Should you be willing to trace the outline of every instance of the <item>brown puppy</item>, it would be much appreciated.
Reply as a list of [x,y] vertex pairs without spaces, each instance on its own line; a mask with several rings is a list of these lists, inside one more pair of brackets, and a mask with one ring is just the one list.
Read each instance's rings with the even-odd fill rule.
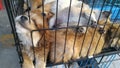
[[[47,29],[48,27],[47,19],[48,21],[50,16],[46,16],[48,15],[43,13],[39,10],[33,10],[35,11],[31,11],[30,14],[30,19],[28,18],[27,13],[25,15],[21,15],[17,17],[16,16],[15,22],[16,20],[16,31],[20,40],[21,40],[21,44],[23,44],[23,50],[22,48],[24,62],[23,64],[23,68],[34,68],[34,66],[32,62],[34,59],[34,54],[36,59],[34,60],[36,61],[35,68],[45,68],[46,66],[46,61],[48,54],[50,46],[51,40],[50,38],[51,36],[48,30],[33,31],[33,30],[44,29],[44,28]],[[44,16],[44,23],[43,20],[43,14]],[[32,42],[33,40],[33,44]],[[34,45],[34,49],[33,47]]]
[[[104,29],[105,31],[105,35],[104,33],[105,37],[105,43],[104,48],[106,48],[110,46],[113,47],[115,47],[116,44],[119,49],[120,45],[120,39],[119,41],[120,35],[120,24],[116,23],[112,24],[112,22],[110,20],[110,14],[112,14],[108,11],[104,11],[103,13],[102,11],[102,14],[98,23],[98,24],[103,25],[105,25]],[[95,11],[99,14],[100,11]],[[96,14],[97,16],[96,17],[100,16]]]
[[[120,46],[120,39],[119,41],[120,35],[120,24],[116,23],[115,22],[112,26],[112,23],[109,19],[108,21],[104,20],[100,20],[98,24],[103,25],[105,25],[105,29],[104,27],[105,33],[105,43],[106,41],[104,49],[105,48],[109,47],[109,46],[113,47],[117,44],[118,49]],[[118,40],[118,44],[117,42]],[[112,45],[110,45],[110,44],[111,44]]]
[[[71,59],[76,60],[74,59],[78,59],[82,57],[93,56],[93,54],[97,54],[101,52],[104,42],[104,37],[103,35],[99,41],[99,38],[101,34],[97,31],[96,31],[92,42],[92,37],[94,33],[94,30],[96,29],[89,27],[87,32],[86,35],[85,40],[84,37],[85,34],[80,34],[78,33],[76,37],[76,41],[75,38],[75,33],[70,29],[68,29],[66,40],[65,39],[66,34],[66,30],[65,29],[61,29],[56,32],[56,42],[55,40],[54,42],[50,49],[50,61],[53,62],[58,63],[64,61],[62,62],[67,62],[71,60]],[[54,35],[55,37],[55,34],[53,34]],[[84,39],[84,44],[83,41]],[[75,45],[74,43],[75,41]],[[83,46],[82,45],[83,42]],[[56,43],[56,47],[55,45]],[[90,45],[91,43],[91,47]],[[90,51],[89,49],[90,47]],[[66,41],[66,44],[65,42]]]

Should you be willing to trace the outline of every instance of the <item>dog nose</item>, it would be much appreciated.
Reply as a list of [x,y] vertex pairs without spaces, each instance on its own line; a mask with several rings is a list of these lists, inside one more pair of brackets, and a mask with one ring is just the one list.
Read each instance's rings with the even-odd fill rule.
[[91,21],[91,25],[92,27],[96,27],[97,26],[97,22],[95,21]]
[[21,21],[25,21],[29,19],[25,16],[21,16]]
[[97,25],[97,22],[95,21],[91,21],[91,25]]

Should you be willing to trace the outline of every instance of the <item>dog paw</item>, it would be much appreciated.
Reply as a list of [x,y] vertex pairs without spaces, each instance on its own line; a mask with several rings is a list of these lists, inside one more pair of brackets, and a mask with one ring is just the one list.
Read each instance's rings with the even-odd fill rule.
[[76,29],[75,27],[75,32],[81,33],[85,33],[86,29],[85,27],[77,27]]
[[104,28],[99,28],[98,32],[101,34],[104,34],[105,32]]

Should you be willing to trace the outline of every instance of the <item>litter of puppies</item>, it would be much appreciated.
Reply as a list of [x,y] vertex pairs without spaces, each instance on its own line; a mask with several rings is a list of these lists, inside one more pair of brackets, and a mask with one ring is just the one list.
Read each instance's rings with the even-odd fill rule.
[[[93,57],[93,56],[101,53],[103,48],[108,48],[110,43],[111,43],[110,47],[115,47],[117,43],[117,48],[119,48],[120,46],[120,39],[119,41],[120,35],[119,24],[112,24],[110,20],[110,13],[109,11],[105,11],[101,12],[100,10],[93,9],[93,11],[91,13],[92,8],[88,7],[90,6],[86,4],[81,1],[73,0],[63,0],[53,0],[45,0],[45,2],[41,2],[44,0],[32,0],[31,4],[31,9],[28,15],[28,12],[23,13],[25,14],[20,15],[15,18],[15,22],[16,31],[23,47],[22,48],[22,52],[24,61],[23,64],[23,68],[46,68],[46,64],[48,61],[55,64],[56,63],[66,63],[72,60],[76,60],[82,58],[88,57],[89,58]],[[24,10],[26,10],[28,6],[27,5],[27,1],[25,1],[24,4]],[[35,67],[32,61],[34,61],[35,59]],[[99,17],[100,13],[102,15]],[[55,8],[58,7],[58,10]],[[74,28],[69,28],[69,27],[73,27]],[[44,7],[43,4],[42,3],[44,3]],[[58,5],[56,4],[57,2],[58,4]],[[71,7],[70,5],[71,2]],[[80,21],[79,19],[80,16]],[[99,18],[99,22],[98,20]],[[104,26],[105,24],[105,28]]]

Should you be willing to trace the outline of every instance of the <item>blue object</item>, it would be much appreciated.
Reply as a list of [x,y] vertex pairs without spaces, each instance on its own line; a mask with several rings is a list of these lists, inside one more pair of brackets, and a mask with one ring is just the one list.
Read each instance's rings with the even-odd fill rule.
[[[84,66],[88,65],[88,67],[86,68],[95,68],[93,67],[98,68],[99,68],[97,64],[97,61],[93,58],[89,59],[87,59],[79,61],[78,64],[80,67],[84,67]],[[91,66],[89,66],[89,65],[90,65]]]
[[[103,7],[103,10],[102,11],[110,11],[111,10],[111,20],[119,20],[120,21],[120,0],[106,0],[106,1]],[[95,0],[94,7],[93,8],[101,10],[102,9],[102,6],[104,2],[104,0]],[[88,3],[92,7],[93,3],[94,0],[87,0],[88,1]],[[114,5],[113,2],[114,2]],[[113,5],[113,7],[112,6]],[[111,9],[112,8],[112,10]],[[114,1],[115,1],[115,2]]]

